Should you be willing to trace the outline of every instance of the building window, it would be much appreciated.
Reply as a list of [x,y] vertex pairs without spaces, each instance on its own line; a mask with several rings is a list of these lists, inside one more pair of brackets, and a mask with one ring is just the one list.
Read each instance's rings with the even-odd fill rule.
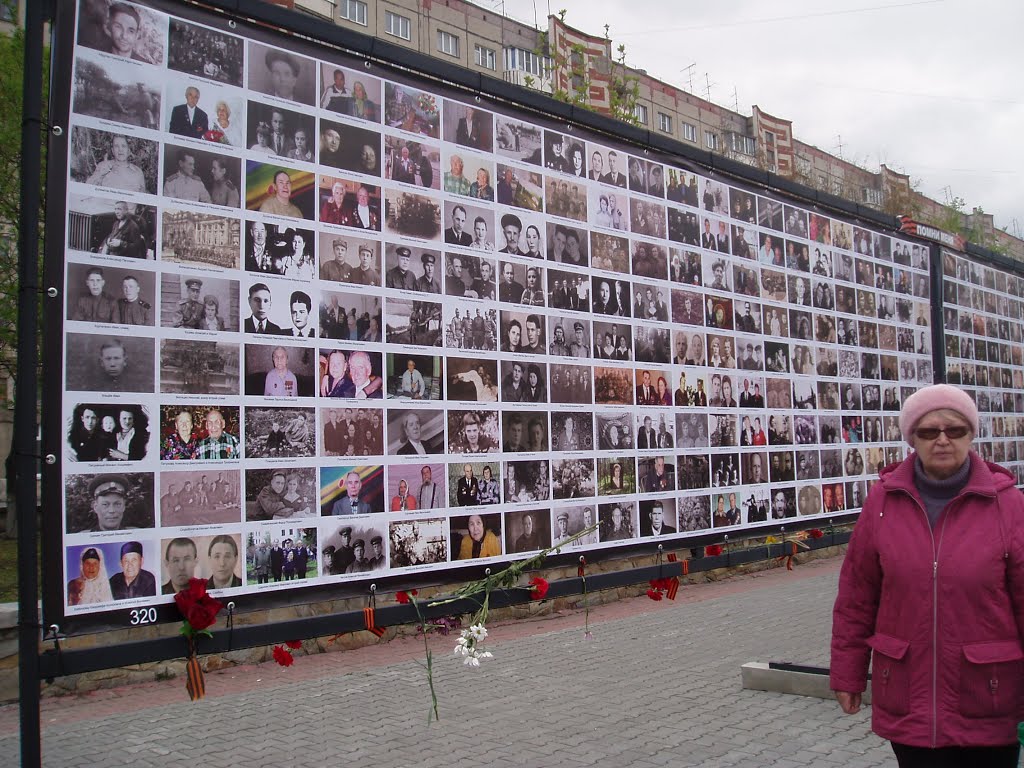
[[437,41],[437,47],[439,51],[454,57],[459,57],[460,45],[459,37],[443,30],[438,30]]
[[387,34],[401,38],[405,40],[411,40],[411,20],[407,17],[387,11],[385,14],[385,31]]
[[475,62],[477,66],[492,70],[496,70],[496,55],[494,50],[489,48],[484,47],[477,44],[475,47]]
[[672,116],[659,112],[658,116],[659,122],[659,129],[663,132],[670,134],[672,133]]
[[741,134],[733,133],[728,134],[730,147],[732,151],[742,154],[750,155],[754,155],[756,151],[756,142],[752,137],[748,137]]
[[533,76],[546,79],[550,70],[551,62],[547,57],[542,57],[534,52],[519,48],[506,48],[504,52],[505,58],[505,69],[510,70],[517,70],[525,72]]
[[367,25],[367,4],[359,0],[340,0],[340,15],[342,19],[347,20],[365,26]]
[[863,202],[873,205],[880,205],[882,201],[881,198],[881,190],[870,188],[863,188]]
[[695,126],[684,121],[682,124],[682,133],[685,140],[696,143],[697,141],[697,130]]
[[705,130],[705,145],[709,150],[716,151],[719,149],[719,140],[717,134],[709,130]]
[[642,104],[636,104],[634,108],[634,114],[637,121],[642,125],[648,125],[648,111],[646,106]]

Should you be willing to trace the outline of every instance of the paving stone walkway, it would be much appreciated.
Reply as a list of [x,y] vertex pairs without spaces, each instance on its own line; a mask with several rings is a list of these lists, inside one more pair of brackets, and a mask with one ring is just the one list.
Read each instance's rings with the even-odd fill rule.
[[[692,766],[843,766],[854,768],[896,765],[889,746],[868,731],[869,707],[856,716],[843,716],[834,701],[742,690],[739,666],[748,661],[782,661],[827,666],[831,611],[841,559],[835,558],[682,588],[676,602],[627,599],[591,610],[591,641],[584,638],[582,612],[492,626],[488,645],[496,657],[475,670],[450,656],[455,637],[433,639],[441,721],[427,726],[429,698],[422,666],[423,642],[408,638],[358,650],[301,657],[288,669],[272,665],[238,667],[207,675],[208,699],[191,704],[180,679],[43,701],[43,764],[55,768],[198,766],[205,768],[377,765],[449,768],[459,765],[541,768]],[[0,707],[0,766],[19,765],[17,706]]]

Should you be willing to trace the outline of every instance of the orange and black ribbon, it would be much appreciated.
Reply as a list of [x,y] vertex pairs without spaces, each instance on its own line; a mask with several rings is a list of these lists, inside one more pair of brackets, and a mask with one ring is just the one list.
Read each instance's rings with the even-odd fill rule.
[[363,611],[367,630],[379,638],[385,634],[387,628],[375,626],[375,608],[372,606],[367,606]]
[[189,637],[189,655],[186,664],[186,688],[191,700],[194,701],[205,697],[205,681],[204,674],[196,653],[194,639]]

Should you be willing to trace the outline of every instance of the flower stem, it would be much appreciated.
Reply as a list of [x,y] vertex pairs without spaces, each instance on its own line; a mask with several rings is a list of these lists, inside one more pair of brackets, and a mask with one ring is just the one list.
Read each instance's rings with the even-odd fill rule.
[[433,718],[439,722],[439,706],[434,685],[432,661],[432,652],[429,647],[427,626],[419,605],[419,601],[415,597],[411,597],[410,600],[417,614],[421,626],[423,630],[423,637],[425,649],[426,667],[427,679],[432,701],[432,708],[428,712],[428,726]]

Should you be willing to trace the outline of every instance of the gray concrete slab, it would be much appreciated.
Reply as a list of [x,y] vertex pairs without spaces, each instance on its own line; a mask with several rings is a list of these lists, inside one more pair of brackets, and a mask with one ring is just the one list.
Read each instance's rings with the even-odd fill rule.
[[[181,679],[44,701],[42,716],[45,766],[107,765],[223,768],[309,764],[445,767],[462,764],[535,768],[695,766],[896,766],[889,745],[869,733],[869,707],[856,716],[844,716],[832,700],[742,689],[741,666],[752,659],[827,666],[831,609],[840,561],[834,559],[707,584],[683,586],[676,602],[633,599],[595,609],[591,615],[592,640],[585,640],[579,612],[491,627],[490,647],[495,656],[478,669],[465,668],[451,654],[455,637],[432,640],[442,721],[426,725],[429,698],[422,667],[422,642],[410,638],[375,647],[301,658],[288,670],[271,665],[240,667],[208,675],[208,699],[191,704]],[[18,765],[17,709],[0,707],[0,766]]]

